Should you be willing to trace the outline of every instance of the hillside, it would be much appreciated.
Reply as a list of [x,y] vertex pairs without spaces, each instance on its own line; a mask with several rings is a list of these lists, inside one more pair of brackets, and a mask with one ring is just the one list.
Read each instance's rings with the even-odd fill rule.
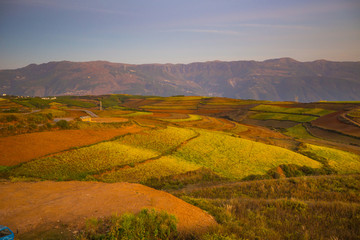
[[[359,117],[360,101],[306,103],[247,100],[213,97],[187,96],[162,97],[112,94],[96,96],[62,96],[55,99],[23,98],[8,96],[0,97],[0,188],[3,194],[0,218],[3,224],[19,230],[19,239],[34,239],[39,236],[43,239],[117,239],[109,235],[127,230],[138,233],[144,232],[129,227],[128,217],[138,220],[153,230],[154,221],[163,228],[174,226],[171,220],[158,221],[160,216],[121,214],[127,211],[136,214],[145,207],[166,211],[177,216],[180,238],[157,237],[153,239],[209,240],[220,239],[268,239],[272,240],[303,239],[359,239],[360,209],[360,158]],[[129,239],[151,239],[142,237]],[[102,101],[102,111],[98,108]],[[122,215],[114,216],[115,211]]]
[[23,68],[12,70],[0,70],[0,92],[12,95],[46,96],[61,95],[97,95],[113,93],[119,93],[143,95],[156,95],[160,96],[183,95],[218,96],[242,99],[263,99],[277,101],[297,100],[301,102],[307,102],[323,100],[359,100],[358,92],[360,88],[360,62],[333,62],[322,60],[311,62],[299,62],[289,58],[282,58],[262,62],[250,61],[243,61],[225,62],[219,61],[185,64],[153,64],[137,65],[114,63],[101,61],[91,62],[51,62],[39,65],[33,64]]

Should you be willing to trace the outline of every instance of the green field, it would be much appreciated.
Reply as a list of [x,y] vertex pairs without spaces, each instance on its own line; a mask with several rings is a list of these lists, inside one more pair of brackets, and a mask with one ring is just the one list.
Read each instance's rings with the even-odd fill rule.
[[284,133],[289,136],[301,139],[317,139],[317,138],[308,133],[304,126],[301,124],[299,124],[295,126],[290,128],[287,128],[285,132]]
[[250,110],[256,111],[271,112],[276,113],[280,113],[299,114],[307,114],[319,116],[322,116],[333,112],[334,111],[317,108],[299,108],[283,107],[271,105],[259,105],[255,107]]
[[318,118],[314,116],[304,115],[291,114],[279,113],[266,112],[262,112],[260,113],[256,113],[250,116],[250,118],[260,120],[282,120],[298,122],[309,122],[314,120]]

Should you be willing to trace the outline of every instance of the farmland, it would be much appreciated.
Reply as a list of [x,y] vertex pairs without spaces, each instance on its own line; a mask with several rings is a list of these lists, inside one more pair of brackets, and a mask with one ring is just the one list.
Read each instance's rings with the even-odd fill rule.
[[[100,184],[97,186],[109,186],[125,182],[143,184],[172,194],[210,213],[219,224],[206,232],[196,231],[189,239],[356,239],[359,233],[356,227],[360,222],[357,217],[360,213],[359,202],[360,146],[355,125],[337,119],[339,115],[357,119],[359,103],[306,103],[261,101],[195,96],[176,96],[172,97],[140,96],[114,94],[105,96],[61,97],[52,100],[4,98],[0,101],[1,136],[0,141],[0,177],[4,184],[27,182],[56,181],[60,184],[66,181],[76,186],[79,181]],[[84,121],[80,118],[92,113],[91,121]],[[100,100],[104,109],[99,110]],[[106,225],[107,221],[95,220]]]

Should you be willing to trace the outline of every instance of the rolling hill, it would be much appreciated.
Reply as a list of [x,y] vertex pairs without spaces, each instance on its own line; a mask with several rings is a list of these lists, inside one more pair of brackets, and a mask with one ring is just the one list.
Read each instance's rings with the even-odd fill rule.
[[85,62],[51,62],[39,65],[31,64],[26,67],[13,70],[0,70],[0,93],[15,95],[44,96],[63,95],[97,95],[113,93],[119,93],[143,95],[157,95],[161,96],[184,95],[219,96],[242,99],[263,99],[277,101],[297,100],[303,102],[326,100],[332,101],[359,100],[358,92],[360,88],[360,62],[333,62],[322,60],[311,62],[299,62],[290,58],[281,58],[261,62],[251,61],[241,61],[225,62],[219,61],[185,64],[152,64],[136,65],[107,62],[103,61]]

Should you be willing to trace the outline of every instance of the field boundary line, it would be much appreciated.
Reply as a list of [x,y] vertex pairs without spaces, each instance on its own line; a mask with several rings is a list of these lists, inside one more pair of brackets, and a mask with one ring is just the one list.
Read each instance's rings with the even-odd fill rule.
[[191,129],[195,134],[195,136],[190,137],[171,149],[168,150],[162,153],[157,156],[140,161],[135,163],[130,164],[126,164],[110,167],[112,168],[105,169],[97,173],[92,175],[94,177],[98,180],[100,181],[99,177],[100,178],[106,174],[110,172],[112,172],[131,167],[135,167],[139,165],[146,164],[146,163],[160,159],[162,157],[171,155],[179,149],[184,145],[188,143],[188,142],[197,138],[200,136],[200,133],[196,132],[195,130]]

